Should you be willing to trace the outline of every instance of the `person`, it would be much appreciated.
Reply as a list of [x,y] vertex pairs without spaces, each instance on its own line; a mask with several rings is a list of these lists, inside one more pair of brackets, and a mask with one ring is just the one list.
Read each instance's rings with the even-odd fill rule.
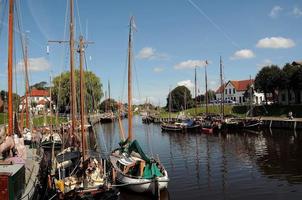
[[293,118],[293,114],[291,110],[288,114],[288,118],[292,120]]

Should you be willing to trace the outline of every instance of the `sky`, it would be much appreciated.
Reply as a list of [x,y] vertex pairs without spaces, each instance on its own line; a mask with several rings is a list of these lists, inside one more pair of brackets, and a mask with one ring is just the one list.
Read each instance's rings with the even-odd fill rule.
[[[296,60],[302,60],[302,2],[298,0],[265,0],[244,1],[238,0],[221,1],[216,0],[110,0],[75,0],[76,40],[81,35],[93,43],[86,47],[87,68],[100,77],[105,91],[110,80],[111,96],[115,99],[126,99],[126,80],[128,28],[130,16],[134,15],[137,31],[133,34],[134,72],[134,103],[141,103],[147,100],[156,105],[165,105],[168,91],[179,85],[185,85],[190,88],[193,94],[194,82],[194,68],[197,67],[197,82],[199,93],[204,93],[205,89],[204,72],[205,61],[208,60],[208,89],[217,90],[219,83],[219,59],[221,55],[224,68],[224,80],[241,80],[254,78],[259,70],[266,65],[276,64],[281,67],[286,63]],[[50,75],[54,76],[69,69],[69,57],[68,44],[49,44],[49,54],[46,50],[49,40],[68,40],[69,0],[30,0],[24,1],[16,0],[17,9],[21,15],[19,22],[22,29],[22,33],[27,35],[30,65],[30,84],[49,80]],[[7,0],[0,0],[0,15],[1,19],[0,38],[0,89],[7,89]],[[24,78],[22,70],[22,60],[20,42],[20,32],[16,29],[15,34],[15,90],[20,94],[24,93]],[[76,56],[76,66],[80,65]]]

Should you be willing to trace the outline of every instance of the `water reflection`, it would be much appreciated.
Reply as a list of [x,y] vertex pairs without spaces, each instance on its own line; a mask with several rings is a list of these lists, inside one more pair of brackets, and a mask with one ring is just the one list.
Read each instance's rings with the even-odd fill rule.
[[[213,135],[207,135],[199,133],[169,133],[161,132],[160,127],[154,124],[146,125],[141,123],[140,117],[135,117],[134,129],[135,137],[139,142],[146,153],[155,156],[159,155],[161,161],[167,169],[170,179],[169,188],[169,192],[165,191],[161,194],[162,199],[240,199],[267,199],[278,198],[299,199],[302,189],[302,132],[281,131],[275,130],[272,131],[266,130],[259,132],[240,132],[224,133]],[[102,153],[109,152],[117,146],[119,141],[119,133],[118,124],[105,124],[97,128],[99,135],[100,144],[103,144]],[[151,197],[144,196],[122,191],[121,195],[121,199],[151,199]],[[124,129],[127,130],[127,121],[123,120]]]

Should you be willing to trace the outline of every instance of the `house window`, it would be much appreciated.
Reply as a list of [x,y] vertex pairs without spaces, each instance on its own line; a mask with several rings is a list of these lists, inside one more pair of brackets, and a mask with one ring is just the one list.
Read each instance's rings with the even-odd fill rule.
[[227,94],[227,89],[225,89],[225,94]]
[[231,94],[231,89],[229,89],[229,94]]
[[233,88],[233,94],[235,94],[235,88]]
[[236,102],[236,97],[234,97],[234,101]]

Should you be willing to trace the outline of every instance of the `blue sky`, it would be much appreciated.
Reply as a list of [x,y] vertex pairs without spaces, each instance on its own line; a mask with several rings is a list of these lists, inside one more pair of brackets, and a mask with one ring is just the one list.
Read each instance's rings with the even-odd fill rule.
[[[134,35],[135,72],[134,77],[135,81],[134,92],[135,101],[145,101],[147,96],[152,103],[165,105],[165,99],[170,87],[173,88],[180,84],[185,84],[191,88],[194,80],[194,66],[198,64],[198,85],[200,92],[204,92],[204,61],[208,59],[208,83],[210,89],[216,89],[219,82],[219,56],[222,56],[226,80],[235,80],[248,79],[250,75],[254,77],[259,69],[264,65],[275,64],[282,66],[287,62],[302,59],[302,2],[289,0],[277,1],[262,0],[248,1],[233,0],[227,1],[211,0],[125,0],[121,1],[115,0],[110,1],[98,0],[75,0],[76,39],[81,33],[90,40],[95,42],[86,49],[88,68],[101,77],[104,89],[107,89],[107,83],[110,79],[112,97],[118,99],[126,97],[125,74],[127,48],[128,26],[130,16],[135,15],[137,30]],[[65,70],[69,69],[69,57],[66,45],[50,44],[50,54],[46,53],[47,40],[64,39],[65,16],[67,1],[59,0],[31,0],[23,1],[17,0],[20,5],[23,31],[27,33],[29,40],[29,56],[31,60],[30,82],[48,81],[50,73],[56,75]],[[6,46],[7,42],[7,17],[3,17],[1,22],[0,45],[1,50],[0,57],[0,89],[6,89],[6,77],[5,73],[7,60]],[[16,37],[16,65],[20,67],[21,53],[17,32]],[[17,70],[18,75],[16,87],[19,94],[24,91],[22,86],[23,74]],[[0,11],[0,16],[8,13],[4,9],[5,1],[1,0]],[[68,40],[68,23],[66,31],[65,39]]]

